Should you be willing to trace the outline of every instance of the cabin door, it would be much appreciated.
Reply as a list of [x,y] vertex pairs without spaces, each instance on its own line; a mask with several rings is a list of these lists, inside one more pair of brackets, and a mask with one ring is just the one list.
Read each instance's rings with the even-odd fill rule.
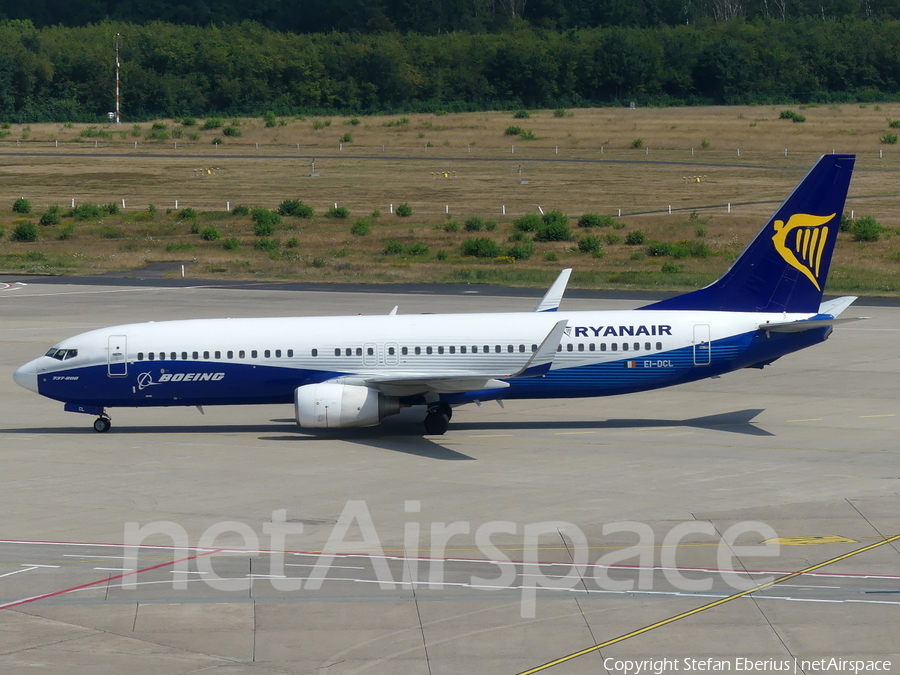
[[127,376],[127,337],[124,335],[113,335],[108,338],[108,377],[123,377]]
[[710,326],[706,324],[694,325],[693,342],[693,350],[694,366],[700,366],[711,365],[711,351]]

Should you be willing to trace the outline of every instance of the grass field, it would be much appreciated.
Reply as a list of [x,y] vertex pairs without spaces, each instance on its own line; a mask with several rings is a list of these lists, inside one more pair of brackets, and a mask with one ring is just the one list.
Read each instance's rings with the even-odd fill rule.
[[[13,125],[0,140],[0,271],[45,274],[81,274],[140,267],[151,261],[193,261],[190,276],[204,278],[256,278],[331,281],[472,281],[544,286],[564,265],[576,268],[573,286],[688,289],[709,282],[724,270],[820,154],[834,151],[859,153],[848,206],[858,216],[874,216],[883,227],[879,242],[853,242],[850,232],[841,234],[828,291],[879,294],[900,292],[900,184],[900,146],[881,142],[900,115],[899,104],[793,107],[805,122],[779,118],[783,106],[667,109],[581,109],[566,111],[531,111],[529,117],[515,117],[512,112],[319,119],[284,118],[267,128],[261,119],[224,120],[220,128],[203,130],[204,119],[188,126],[169,120],[138,125]],[[316,211],[312,220],[287,216],[260,249],[251,216],[228,213],[236,204],[274,209],[285,199],[302,199]],[[534,243],[531,257],[520,259],[534,233],[517,233],[513,220],[540,209],[568,214],[574,240]],[[61,208],[59,225],[37,225],[38,242],[11,241],[16,226],[35,222],[53,204]],[[117,204],[121,213],[79,220],[65,216],[74,204]],[[464,240],[485,237],[499,245],[499,257],[478,258],[462,254]],[[616,225],[587,229],[575,226],[581,213],[619,214]],[[31,201],[32,213],[12,213],[13,202],[21,196]],[[349,218],[323,217],[335,203],[350,210]],[[466,231],[465,222],[473,215],[483,219],[482,230]],[[644,244],[624,243],[635,229],[644,234]],[[413,209],[407,218],[390,212],[403,202]],[[365,219],[369,234],[351,234],[358,220]],[[580,247],[578,241],[589,234],[600,240]],[[178,217],[186,206],[196,210],[196,217]],[[519,126],[523,134],[505,134],[509,126]],[[507,255],[517,243],[520,260]],[[313,157],[318,177],[309,177]]]

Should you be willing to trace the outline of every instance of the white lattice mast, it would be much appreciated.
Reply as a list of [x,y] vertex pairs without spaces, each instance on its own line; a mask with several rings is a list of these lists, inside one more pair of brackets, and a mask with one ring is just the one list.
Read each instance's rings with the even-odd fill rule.
[[116,124],[120,124],[121,120],[120,91],[120,67],[119,48],[120,34],[117,33],[115,39],[115,120]]

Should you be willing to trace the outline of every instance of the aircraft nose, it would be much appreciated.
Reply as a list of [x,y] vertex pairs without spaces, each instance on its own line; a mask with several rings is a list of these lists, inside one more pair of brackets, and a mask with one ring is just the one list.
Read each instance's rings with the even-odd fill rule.
[[14,381],[19,385],[35,393],[39,393],[38,388],[37,361],[33,360],[17,369],[14,374]]

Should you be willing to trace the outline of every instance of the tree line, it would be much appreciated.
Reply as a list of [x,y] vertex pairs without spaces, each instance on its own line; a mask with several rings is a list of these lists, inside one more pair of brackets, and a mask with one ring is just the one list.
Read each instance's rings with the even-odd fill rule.
[[156,21],[196,26],[229,24],[252,20],[269,29],[295,33],[342,32],[378,33],[395,31],[434,34],[457,31],[488,32],[504,29],[519,22],[546,29],[561,30],[616,26],[639,27],[673,26],[696,23],[704,20],[727,21],[735,18],[792,20],[802,18],[825,20],[864,18],[900,19],[900,0],[219,0],[215,2],[172,0],[45,0],[39,2],[0,0],[0,19],[30,20],[37,28],[54,25],[84,26],[105,21],[140,24]]
[[144,25],[107,22],[83,27],[37,27],[26,21],[0,21],[0,121],[94,121],[113,109],[114,35],[122,33],[122,102],[128,119],[211,114],[244,115],[340,112],[441,111],[625,104],[634,99],[639,105],[884,100],[900,96],[900,21],[865,19],[783,21],[773,18],[648,28],[615,27],[560,31],[521,27],[495,33],[456,32],[436,35],[412,33],[335,33],[303,35],[270,30],[255,21],[217,26],[190,26],[153,22]]

